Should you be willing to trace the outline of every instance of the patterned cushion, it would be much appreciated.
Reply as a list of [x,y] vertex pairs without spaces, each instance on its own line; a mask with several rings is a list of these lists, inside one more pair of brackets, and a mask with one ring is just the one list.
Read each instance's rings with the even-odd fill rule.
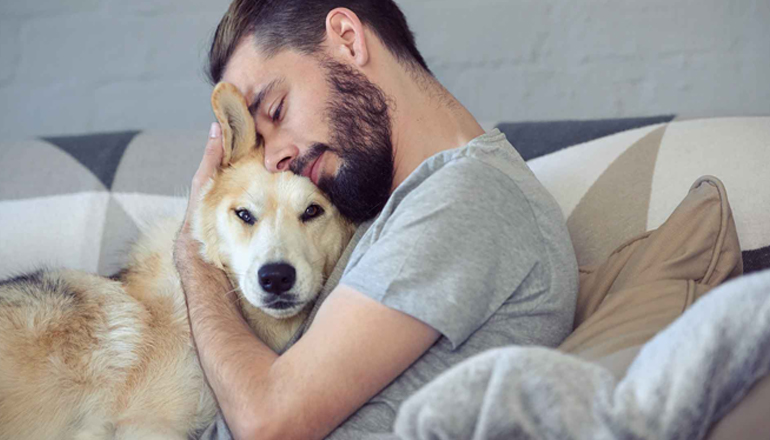
[[[585,266],[602,262],[613,249],[629,238],[659,227],[673,211],[692,182],[702,175],[715,175],[724,183],[733,212],[743,255],[745,273],[770,267],[770,174],[766,169],[770,161],[770,117],[745,118],[726,118],[654,123],[565,148],[558,146],[551,148],[552,153],[529,160],[530,167],[554,196],[564,212],[580,265]],[[519,149],[515,134],[509,139]]]
[[180,132],[127,132],[55,138],[0,144],[0,231],[0,278],[42,266],[79,269],[106,275],[114,274],[125,264],[128,247],[148,220],[163,215],[179,215],[186,205],[186,190],[203,153],[207,136],[206,131],[198,133]]
[[497,127],[507,135],[508,139],[512,141],[523,158],[527,161],[568,147],[625,131],[655,124],[671,122],[675,116],[671,115],[656,116],[639,118],[608,119],[583,121],[579,120],[536,122],[499,123]]
[[[660,225],[668,217],[692,181],[704,174],[714,174],[725,183],[736,218],[746,272],[770,266],[770,226],[766,221],[770,206],[770,182],[763,168],[770,160],[770,118],[741,118],[672,122],[673,115],[633,119],[502,124],[498,127],[505,132],[549,190],[553,193],[566,215],[581,263],[597,262],[625,239]],[[121,268],[130,242],[149,218],[184,212],[186,190],[205,146],[207,132],[149,132],[113,133],[0,143],[0,260],[0,278],[43,265],[80,269],[109,275]]]

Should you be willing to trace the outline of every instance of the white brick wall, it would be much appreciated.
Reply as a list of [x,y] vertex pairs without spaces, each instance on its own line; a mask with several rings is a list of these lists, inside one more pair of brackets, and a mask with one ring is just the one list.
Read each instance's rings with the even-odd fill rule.
[[686,116],[704,116],[770,114],[770,80],[770,57],[770,0],[478,0],[443,0],[411,1],[400,1],[418,36],[418,42],[438,78],[481,120],[518,120],[611,117],[676,113]]
[[[417,35],[418,45],[439,79],[482,121],[612,117],[676,113],[688,116],[770,114],[770,0],[398,0]],[[182,129],[207,127],[212,118],[208,101],[209,89],[202,71],[209,38],[230,0],[0,0],[0,137],[9,138],[126,129],[166,128]]]

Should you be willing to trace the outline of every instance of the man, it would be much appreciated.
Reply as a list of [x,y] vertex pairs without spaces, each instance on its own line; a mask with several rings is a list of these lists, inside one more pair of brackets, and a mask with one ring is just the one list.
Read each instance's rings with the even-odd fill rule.
[[[453,364],[490,348],[513,344],[557,345],[571,330],[577,286],[576,260],[560,209],[498,130],[486,134],[470,113],[435,80],[416,48],[403,14],[391,0],[235,0],[218,27],[210,53],[211,80],[232,82],[245,96],[266,151],[265,164],[272,172],[288,171],[306,176],[327,193],[343,214],[362,225],[332,278],[340,280],[316,310],[301,339],[278,356],[252,334],[236,308],[221,295],[232,290],[224,274],[202,263],[185,224],[176,243],[176,261],[187,297],[191,327],[204,372],[216,396],[226,422],[211,428],[204,436],[228,438],[227,426],[235,438],[360,439],[368,433],[389,432],[400,402]],[[198,190],[210,178],[221,156],[221,130],[214,124],[202,163],[193,180],[190,205],[196,203]]]

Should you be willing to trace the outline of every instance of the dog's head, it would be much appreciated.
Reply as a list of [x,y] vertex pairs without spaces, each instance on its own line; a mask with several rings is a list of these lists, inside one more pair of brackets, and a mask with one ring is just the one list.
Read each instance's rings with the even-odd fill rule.
[[226,83],[219,83],[212,94],[212,106],[222,128],[224,148],[223,160],[212,180],[204,187],[193,222],[193,236],[203,244],[202,253],[207,261],[226,271],[247,302],[275,318],[287,318],[295,315],[314,300],[350,238],[353,228],[309,179],[286,172],[273,174],[266,170],[263,163],[264,153],[257,141],[255,126],[244,99],[235,87]]

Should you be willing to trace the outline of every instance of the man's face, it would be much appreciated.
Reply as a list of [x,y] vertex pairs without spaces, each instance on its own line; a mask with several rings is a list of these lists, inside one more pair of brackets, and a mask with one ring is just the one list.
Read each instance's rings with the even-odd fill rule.
[[265,165],[272,172],[288,170],[307,177],[327,194],[343,215],[356,222],[367,220],[378,214],[388,199],[393,177],[393,151],[391,141],[391,124],[386,97],[381,89],[356,70],[327,58],[302,55],[287,49],[266,60],[249,39],[239,45],[227,66],[222,80],[234,84],[243,94],[255,120],[257,132],[265,147]]

